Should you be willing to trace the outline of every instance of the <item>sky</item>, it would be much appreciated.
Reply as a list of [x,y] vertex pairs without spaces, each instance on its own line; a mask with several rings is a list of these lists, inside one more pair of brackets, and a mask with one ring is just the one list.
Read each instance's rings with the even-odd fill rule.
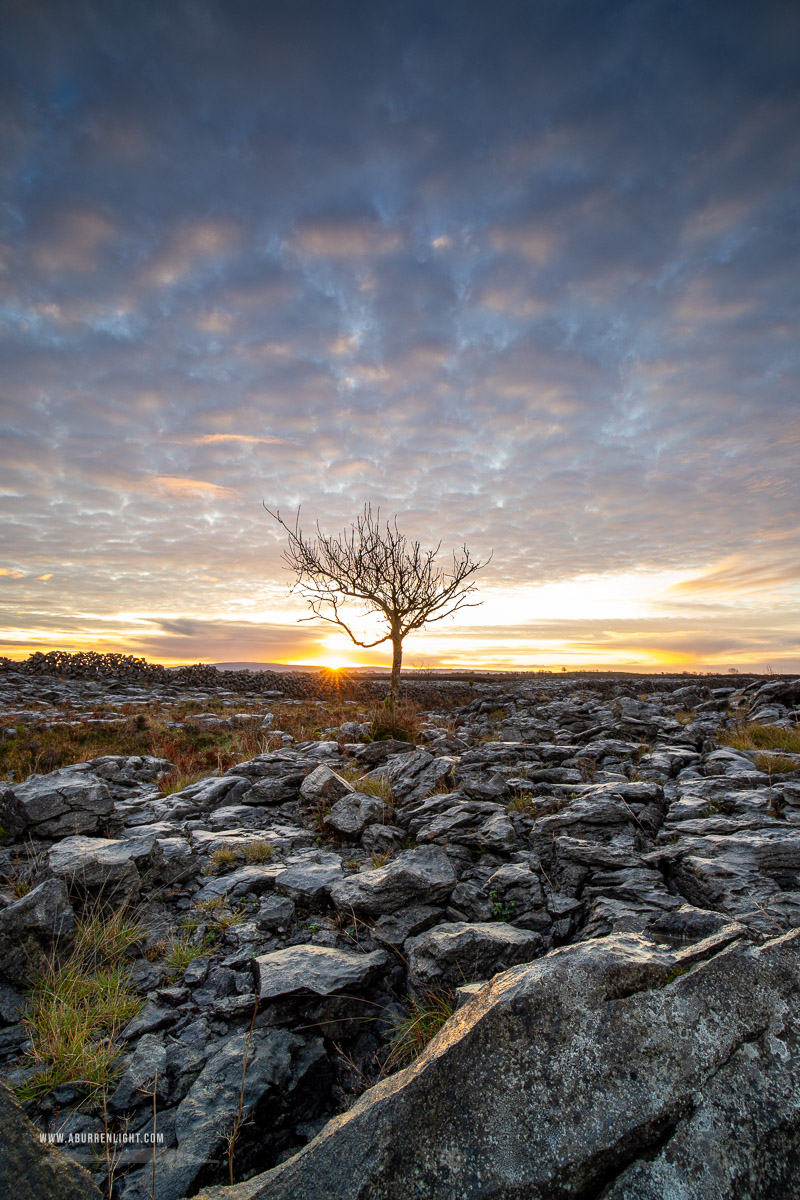
[[0,0],[0,654],[19,659],[40,648],[117,650],[168,663],[227,660],[338,664],[388,663],[385,647],[361,652],[332,626],[311,620],[280,557],[287,539],[263,505],[335,535],[369,503],[414,540],[486,559],[474,606],[406,640],[405,666],[800,671],[798,300],[800,293],[800,5],[762,0],[260,0]]

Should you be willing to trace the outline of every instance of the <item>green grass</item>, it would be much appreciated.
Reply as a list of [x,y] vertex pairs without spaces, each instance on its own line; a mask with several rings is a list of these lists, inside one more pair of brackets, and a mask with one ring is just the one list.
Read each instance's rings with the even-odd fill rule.
[[522,794],[513,797],[506,805],[508,810],[519,813],[523,815],[533,815],[535,808],[531,794]]
[[207,954],[210,947],[203,942],[193,941],[189,933],[184,933],[170,944],[164,957],[164,962],[172,974],[177,974],[182,972],[196,959]]
[[104,914],[100,911],[90,911],[84,914],[76,929],[75,938],[75,950],[82,958],[101,963],[105,961],[118,962],[127,952],[144,934],[143,926],[135,914],[124,908]]
[[16,1092],[20,1099],[40,1099],[60,1085],[70,1083],[90,1097],[107,1088],[120,1074],[118,1035],[139,1010],[143,1001],[134,990],[126,958],[128,949],[142,934],[142,928],[130,913],[105,914],[94,912],[77,923],[73,951],[64,957],[54,953],[44,971],[33,980],[28,1009],[22,1020],[31,1041],[21,1065],[36,1068]]
[[389,1053],[384,1064],[384,1073],[389,1073],[414,1061],[455,1011],[454,994],[446,990],[433,990],[418,1000],[408,999],[405,1016],[394,1025],[391,1036]]

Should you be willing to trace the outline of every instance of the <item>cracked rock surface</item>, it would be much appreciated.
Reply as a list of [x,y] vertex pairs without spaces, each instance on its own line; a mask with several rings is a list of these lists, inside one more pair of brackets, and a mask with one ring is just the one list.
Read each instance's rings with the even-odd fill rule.
[[[799,720],[800,682],[743,677],[556,678],[523,676],[477,683],[469,703],[423,713],[422,743],[367,741],[361,713],[305,743],[278,733],[262,753],[165,795],[158,781],[170,765],[162,759],[114,754],[0,786],[0,1066],[9,1085],[21,1088],[35,1073],[24,1016],[29,980],[56,946],[68,952],[83,915],[99,906],[128,906],[144,926],[129,963],[141,1006],[122,1031],[120,1069],[108,1097],[115,1127],[149,1131],[155,1090],[160,1142],[155,1197],[179,1200],[227,1180],[227,1136],[244,1095],[236,1168],[232,1200],[333,1197],[596,1197],[800,1196],[798,1027],[800,930],[800,756],[739,751],[719,739],[738,722],[754,719],[791,730]],[[8,730],[33,711],[44,722],[69,700],[71,721],[94,710],[99,688],[91,681],[31,677],[0,670],[0,694]],[[447,996],[457,1011],[415,1064],[395,1074],[390,1053],[399,1024],[432,997]],[[103,1127],[102,1113],[69,1084],[25,1106],[39,1130],[89,1134]],[[118,1166],[114,1200],[139,1200],[151,1194],[151,1166],[129,1153]],[[167,704],[172,687],[119,681],[109,686],[118,705]],[[198,708],[215,698],[208,681],[186,692]],[[274,725],[260,692],[258,727]]]
[[503,1196],[558,1197],[597,1195],[621,1197],[727,1196],[796,1196],[800,1132],[800,1061],[796,1020],[800,986],[800,930],[757,947],[740,938],[722,949],[719,938],[682,953],[659,948],[637,934],[621,934],[557,950],[532,964],[511,968],[486,985],[450,1019],[448,1028],[411,1068],[373,1088],[303,1151],[269,1173],[232,1189],[203,1192],[207,1200],[316,1200],[334,1195],[341,1200],[397,1200],[412,1195],[470,1198]]

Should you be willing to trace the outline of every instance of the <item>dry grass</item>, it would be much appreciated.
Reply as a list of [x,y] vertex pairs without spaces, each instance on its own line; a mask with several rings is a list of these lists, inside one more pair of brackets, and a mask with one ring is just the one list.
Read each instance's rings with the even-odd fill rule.
[[[282,745],[276,733],[261,728],[265,709],[264,701],[244,700],[233,711],[220,700],[182,701],[170,706],[154,700],[142,711],[127,703],[117,711],[101,706],[77,716],[70,705],[62,705],[64,723],[45,727],[44,721],[16,722],[17,737],[0,739],[0,779],[12,778],[17,784],[33,773],[41,774],[105,755],[149,755],[166,759],[175,767],[158,781],[163,795],[171,794],[210,774],[219,772]],[[325,700],[272,704],[273,730],[287,733],[300,742],[337,736],[328,730],[337,729],[345,721],[369,721],[375,738],[392,736],[411,741],[419,740],[419,705],[403,700],[394,712],[380,704],[356,705],[330,687]],[[202,712],[230,718],[232,711],[252,714],[252,720],[233,725],[208,725],[195,719]],[[90,719],[121,715],[126,719],[104,726],[89,724]],[[178,729],[169,724],[175,721],[186,722]]]
[[358,766],[353,765],[339,768],[337,773],[354,787],[357,792],[374,796],[382,801],[391,809],[393,805],[393,799],[389,780],[383,777],[373,778],[368,778]]
[[800,727],[787,729],[758,723],[745,723],[720,736],[720,742],[740,750],[770,750],[779,751],[785,754],[800,753]]
[[415,743],[420,742],[421,734],[420,706],[413,701],[401,698],[396,706],[387,703],[372,705],[369,717],[370,732],[374,741],[389,738]]
[[754,765],[759,771],[768,775],[783,774],[800,770],[800,758],[790,757],[779,754],[757,754],[754,758]]
[[214,872],[221,872],[233,866],[238,860],[243,853],[243,850],[237,847],[232,847],[226,844],[219,847],[212,852],[209,857],[209,865]]
[[244,861],[248,863],[263,863],[268,861],[274,856],[274,846],[266,839],[258,839],[247,844],[244,850]]

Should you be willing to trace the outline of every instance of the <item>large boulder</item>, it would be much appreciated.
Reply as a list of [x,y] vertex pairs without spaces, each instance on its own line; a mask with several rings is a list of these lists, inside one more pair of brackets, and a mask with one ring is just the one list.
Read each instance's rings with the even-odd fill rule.
[[369,1090],[348,1112],[332,1120],[306,1148],[265,1174],[228,1190],[202,1194],[236,1200],[403,1200],[413,1194],[436,1200],[524,1197],[557,1200],[603,1194],[616,1200],[676,1198],[800,1197],[800,930],[757,947],[726,930],[684,951],[671,951],[630,933],[562,948],[529,965],[512,968],[489,983],[453,1016],[415,1064]]
[[100,1200],[101,1194],[85,1169],[52,1146],[47,1144],[6,1087],[0,1082],[0,1128],[2,1132],[2,1145],[0,1149],[0,1194],[10,1200]]

